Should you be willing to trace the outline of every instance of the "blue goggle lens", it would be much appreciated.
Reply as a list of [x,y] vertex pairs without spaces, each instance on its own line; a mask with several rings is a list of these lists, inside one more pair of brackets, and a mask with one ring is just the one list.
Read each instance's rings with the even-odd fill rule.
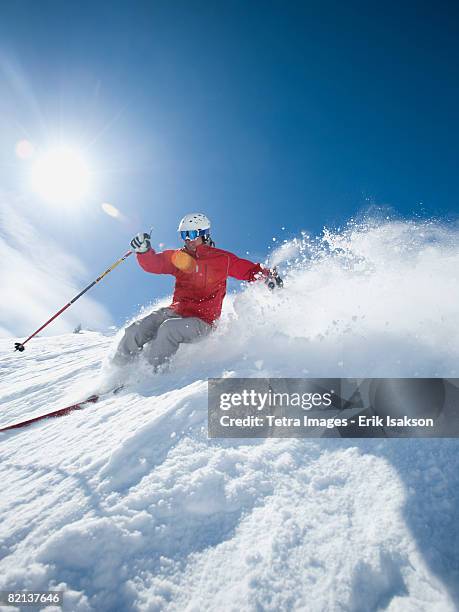
[[198,237],[202,236],[206,236],[210,235],[210,231],[211,230],[208,229],[204,230],[191,230],[181,231],[180,234],[182,239],[185,240],[187,239],[194,240]]

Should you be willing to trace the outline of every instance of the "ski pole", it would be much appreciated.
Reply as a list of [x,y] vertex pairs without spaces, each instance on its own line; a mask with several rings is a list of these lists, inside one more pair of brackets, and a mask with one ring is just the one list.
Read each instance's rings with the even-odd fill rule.
[[61,314],[84,294],[116,267],[132,254],[132,251],[128,251],[95,280],[84,289],[76,296],[55,314],[38,329],[32,334],[22,343],[18,342],[15,343],[15,351],[21,352],[25,350],[25,344]]

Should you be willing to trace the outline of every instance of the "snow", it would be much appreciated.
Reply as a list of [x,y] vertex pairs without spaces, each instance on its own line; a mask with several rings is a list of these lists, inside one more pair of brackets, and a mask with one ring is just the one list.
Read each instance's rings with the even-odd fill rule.
[[[305,235],[273,254],[285,279],[285,290],[270,294],[263,285],[250,287],[228,298],[218,331],[198,346],[182,346],[168,371],[154,377],[143,362],[129,373],[129,387],[79,412],[0,435],[1,480],[0,589],[64,589],[66,611],[184,611],[333,610],[452,611],[459,608],[459,458],[457,440],[345,440],[336,438],[307,440],[208,440],[207,435],[207,378],[222,376],[455,376],[459,349],[457,305],[459,301],[457,229],[433,223],[362,223],[312,240]],[[12,351],[12,339],[0,339],[0,425],[63,407],[107,384],[112,374],[106,360],[120,337],[84,331],[79,334],[35,338],[21,355]]]

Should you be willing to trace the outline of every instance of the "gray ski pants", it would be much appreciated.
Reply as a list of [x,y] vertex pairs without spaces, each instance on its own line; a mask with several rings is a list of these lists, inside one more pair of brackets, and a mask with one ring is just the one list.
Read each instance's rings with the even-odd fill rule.
[[192,343],[198,341],[210,333],[212,326],[196,317],[182,317],[170,308],[161,308],[127,327],[113,359],[114,363],[118,365],[126,364],[142,351],[153,366],[159,366],[170,358],[178,350],[180,343]]

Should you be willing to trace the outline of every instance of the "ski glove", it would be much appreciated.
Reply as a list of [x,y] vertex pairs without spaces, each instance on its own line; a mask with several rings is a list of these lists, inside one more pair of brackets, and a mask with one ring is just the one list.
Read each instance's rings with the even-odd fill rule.
[[270,290],[274,290],[277,286],[277,288],[282,288],[283,286],[283,281],[278,272],[276,267],[273,268],[273,269],[269,271],[269,275],[266,278],[265,283]]
[[146,233],[139,233],[132,239],[130,244],[133,250],[137,253],[145,253],[151,249],[150,235]]

